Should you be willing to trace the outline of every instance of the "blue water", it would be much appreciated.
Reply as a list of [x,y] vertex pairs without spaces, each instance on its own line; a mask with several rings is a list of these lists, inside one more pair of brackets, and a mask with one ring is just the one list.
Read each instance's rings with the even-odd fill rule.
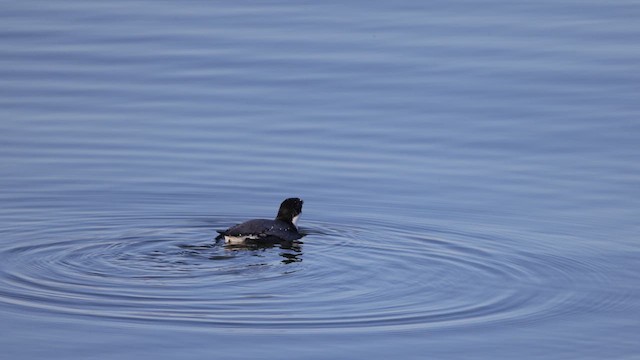
[[[635,1],[540,1],[528,4],[502,1],[392,2],[266,2],[89,1],[0,1],[0,350],[6,359],[360,359],[500,359],[637,359],[640,353],[640,220],[640,4]],[[215,232],[247,219],[274,217],[280,202],[291,195],[303,198],[302,242],[292,247],[230,248],[214,243]]]

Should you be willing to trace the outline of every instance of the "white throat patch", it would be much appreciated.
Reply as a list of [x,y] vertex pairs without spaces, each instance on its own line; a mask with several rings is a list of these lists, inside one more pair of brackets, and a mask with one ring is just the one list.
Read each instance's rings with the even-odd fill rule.
[[297,229],[297,225],[298,219],[299,219],[301,214],[297,214],[299,215],[294,216],[292,220],[293,225],[296,226]]

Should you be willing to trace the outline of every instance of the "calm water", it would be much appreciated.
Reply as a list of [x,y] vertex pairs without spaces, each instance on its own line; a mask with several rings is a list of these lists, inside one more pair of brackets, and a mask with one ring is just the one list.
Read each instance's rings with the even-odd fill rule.
[[[0,350],[6,359],[181,359],[194,358],[247,359],[414,359],[437,358],[484,359],[640,359],[640,100],[640,4],[636,1],[540,1],[529,4],[502,1],[390,2],[226,2],[89,1],[0,2]],[[289,195],[304,198],[302,243],[290,248],[230,249],[214,242],[215,231],[249,218],[274,216],[280,201]]]

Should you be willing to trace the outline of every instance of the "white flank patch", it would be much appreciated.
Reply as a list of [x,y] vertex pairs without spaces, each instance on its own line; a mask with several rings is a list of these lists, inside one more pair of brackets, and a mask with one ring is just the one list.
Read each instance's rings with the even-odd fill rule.
[[224,236],[225,240],[225,243],[228,244],[233,245],[244,244],[247,239],[251,240],[252,239],[257,239],[258,237],[254,235],[238,236],[232,236],[226,235]]

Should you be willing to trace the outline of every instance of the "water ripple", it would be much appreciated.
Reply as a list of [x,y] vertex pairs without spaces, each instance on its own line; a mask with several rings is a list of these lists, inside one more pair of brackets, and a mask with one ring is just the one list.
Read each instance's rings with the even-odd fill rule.
[[86,228],[79,236],[61,229],[49,232],[56,238],[49,240],[25,239],[24,244],[0,249],[0,257],[5,263],[0,274],[0,302],[51,314],[154,324],[158,323],[252,332],[273,328],[284,330],[341,332],[356,331],[393,331],[413,329],[437,329],[461,326],[494,326],[508,322],[533,322],[577,312],[615,306],[623,300],[604,293],[599,297],[586,299],[586,286],[600,286],[609,281],[600,265],[541,252],[521,251],[512,247],[510,241],[495,234],[463,233],[449,229],[435,229],[415,224],[400,231],[379,220],[355,227],[307,221],[303,242],[290,248],[241,249],[225,247],[212,241],[213,230],[228,225],[225,220],[177,219],[158,219],[155,224],[136,230],[118,223],[119,219],[105,219],[105,223]]

